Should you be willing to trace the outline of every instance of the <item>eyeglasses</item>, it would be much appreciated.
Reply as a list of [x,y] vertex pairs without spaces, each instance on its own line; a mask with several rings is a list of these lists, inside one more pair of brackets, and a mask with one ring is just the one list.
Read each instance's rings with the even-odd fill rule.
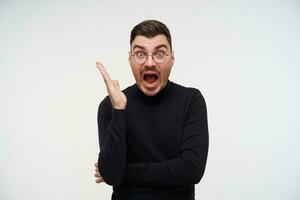
[[146,52],[142,51],[138,51],[131,54],[131,55],[138,64],[144,64],[147,60],[149,56],[151,56],[154,62],[158,64],[160,64],[164,63],[166,59],[166,58],[170,55],[163,51],[157,51],[152,54],[147,54]]

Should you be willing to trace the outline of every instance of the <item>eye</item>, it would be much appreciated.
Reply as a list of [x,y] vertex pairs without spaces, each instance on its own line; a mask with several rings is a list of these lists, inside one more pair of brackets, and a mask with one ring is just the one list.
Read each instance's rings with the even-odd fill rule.
[[163,59],[166,54],[166,53],[162,51],[159,51],[155,53],[154,56],[158,59]]
[[139,52],[135,52],[134,54],[137,58],[142,59],[146,56],[146,53],[141,51],[137,51]]

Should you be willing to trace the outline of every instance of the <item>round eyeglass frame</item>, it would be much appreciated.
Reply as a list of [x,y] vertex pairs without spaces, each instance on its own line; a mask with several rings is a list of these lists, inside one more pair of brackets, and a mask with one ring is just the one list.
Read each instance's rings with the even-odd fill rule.
[[145,58],[143,59],[146,59],[142,62],[138,60],[137,60],[135,56],[137,52],[135,53],[130,52],[130,56],[134,58],[135,62],[139,64],[143,64],[148,60],[149,56],[151,56],[153,61],[158,64],[161,64],[165,62],[167,57],[169,56],[169,54],[164,52],[163,52],[165,55],[164,59],[161,61],[157,62],[157,61],[154,55],[156,54],[146,54]]

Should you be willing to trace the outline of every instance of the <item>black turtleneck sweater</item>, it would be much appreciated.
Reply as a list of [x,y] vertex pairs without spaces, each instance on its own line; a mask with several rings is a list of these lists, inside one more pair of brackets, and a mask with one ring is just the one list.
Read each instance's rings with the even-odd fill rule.
[[151,199],[190,200],[194,199],[194,185],[200,181],[204,173],[206,164],[208,149],[208,135],[207,114],[205,101],[199,90],[192,88],[187,88],[168,81],[166,87],[156,95],[151,97],[144,94],[135,84],[127,88],[123,91],[127,98],[126,110],[117,110],[112,108],[109,97],[107,97],[100,103],[98,113],[98,125],[100,150],[98,162],[100,173],[104,178],[106,183],[113,186],[112,200],[138,200]]

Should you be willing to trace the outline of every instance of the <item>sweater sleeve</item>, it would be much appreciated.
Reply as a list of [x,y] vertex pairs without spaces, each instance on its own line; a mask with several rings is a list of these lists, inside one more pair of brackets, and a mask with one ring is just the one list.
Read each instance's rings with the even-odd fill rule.
[[207,159],[208,149],[208,130],[206,104],[205,101],[199,90],[192,95],[188,110],[185,116],[183,127],[183,132],[182,145],[178,157],[161,162],[135,163],[128,163],[126,171],[125,182],[130,183],[148,185],[186,185],[199,183],[204,173]]
[[119,185],[122,181],[125,173],[126,165],[126,153],[127,147],[126,140],[125,111],[123,110],[112,109],[110,102],[106,99],[101,102],[99,106],[97,119],[98,123],[98,133],[99,139],[100,151],[98,159],[98,166],[100,173],[104,179],[106,183],[110,185],[115,186]]

